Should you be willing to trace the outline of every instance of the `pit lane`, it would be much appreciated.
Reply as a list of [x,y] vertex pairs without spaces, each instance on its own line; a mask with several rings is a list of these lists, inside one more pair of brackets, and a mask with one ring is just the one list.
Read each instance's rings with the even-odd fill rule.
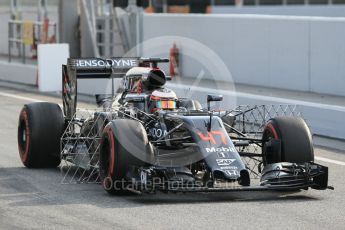
[[53,97],[4,88],[0,88],[0,218],[0,229],[7,229],[26,228],[33,229],[37,228],[58,229],[66,228],[81,229],[109,228],[116,229],[219,229],[262,229],[279,227],[285,229],[344,229],[345,223],[344,212],[345,202],[344,194],[345,188],[345,181],[343,177],[345,170],[345,154],[340,151],[320,148],[316,148],[316,162],[329,167],[329,184],[334,186],[336,190],[318,191],[313,190],[292,194],[284,194],[273,192],[260,192],[201,194],[168,194],[117,196],[111,197],[104,192],[100,185],[94,184],[64,185],[60,184],[61,176],[58,169],[27,169],[22,166],[18,155],[16,138],[18,115],[23,104],[28,103],[31,99],[61,103],[60,98]]

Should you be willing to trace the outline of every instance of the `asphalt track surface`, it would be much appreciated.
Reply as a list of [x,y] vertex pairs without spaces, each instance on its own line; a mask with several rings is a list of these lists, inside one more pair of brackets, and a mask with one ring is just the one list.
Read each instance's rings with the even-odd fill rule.
[[291,194],[286,194],[267,192],[261,192],[201,194],[169,194],[114,196],[108,196],[98,184],[64,185],[60,183],[61,175],[58,169],[27,169],[22,166],[18,155],[16,135],[18,115],[23,104],[38,100],[50,101],[61,103],[58,98],[0,88],[0,219],[0,229],[278,229],[345,229],[345,154],[340,151],[316,148],[317,162],[329,167],[329,183],[334,186],[335,190],[318,191],[312,190]]

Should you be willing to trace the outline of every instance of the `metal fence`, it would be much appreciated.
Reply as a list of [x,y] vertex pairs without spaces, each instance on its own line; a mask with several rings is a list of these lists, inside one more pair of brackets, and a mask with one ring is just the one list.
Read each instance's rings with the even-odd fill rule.
[[8,61],[11,62],[14,56],[21,58],[22,62],[25,63],[27,56],[26,52],[28,47],[31,47],[32,54],[31,56],[34,60],[37,56],[37,48],[38,44],[47,43],[55,43],[57,35],[57,24],[54,22],[49,22],[48,20],[42,21],[35,21],[13,20],[8,20]]

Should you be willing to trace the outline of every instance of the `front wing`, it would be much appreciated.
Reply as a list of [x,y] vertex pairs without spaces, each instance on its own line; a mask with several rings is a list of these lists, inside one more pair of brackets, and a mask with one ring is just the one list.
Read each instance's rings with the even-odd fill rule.
[[180,177],[176,176],[172,179],[165,177],[157,177],[157,175],[169,175],[169,169],[165,169],[152,167],[148,168],[143,168],[132,170],[132,174],[130,174],[132,183],[128,187],[129,190],[140,193],[160,191],[167,192],[221,192],[256,191],[292,191],[311,188],[319,190],[332,189],[334,188],[328,185],[328,168],[324,166],[314,163],[297,164],[291,163],[277,163],[275,164],[267,165],[264,169],[260,185],[254,186],[240,186],[233,182],[222,182],[216,183],[216,181],[212,184],[207,186],[195,183],[189,178],[186,179],[185,175]]

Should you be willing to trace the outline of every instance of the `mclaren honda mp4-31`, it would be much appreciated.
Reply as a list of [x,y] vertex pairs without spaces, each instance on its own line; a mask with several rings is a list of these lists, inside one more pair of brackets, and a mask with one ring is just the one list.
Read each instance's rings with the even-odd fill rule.
[[[24,165],[29,168],[61,167],[67,178],[76,179],[79,183],[90,182],[92,178],[101,184],[108,193],[115,194],[129,191],[139,193],[149,193],[157,191],[170,192],[216,192],[273,190],[282,191],[295,191],[305,189],[314,189],[323,190],[328,188],[328,168],[314,162],[312,135],[305,121],[299,116],[267,116],[269,107],[259,106],[236,108],[232,110],[214,110],[214,104],[223,100],[222,95],[205,95],[205,107],[199,101],[180,97],[165,86],[169,78],[157,65],[170,60],[157,58],[112,58],[108,59],[88,58],[80,59],[68,59],[67,64],[62,66],[62,91],[63,109],[57,104],[45,102],[26,104],[20,112],[18,132],[19,155]],[[77,79],[108,79],[112,88],[110,94],[96,95],[97,110],[77,109]],[[117,87],[115,78],[121,78],[121,86]],[[245,117],[257,116],[263,118],[251,120]]]

